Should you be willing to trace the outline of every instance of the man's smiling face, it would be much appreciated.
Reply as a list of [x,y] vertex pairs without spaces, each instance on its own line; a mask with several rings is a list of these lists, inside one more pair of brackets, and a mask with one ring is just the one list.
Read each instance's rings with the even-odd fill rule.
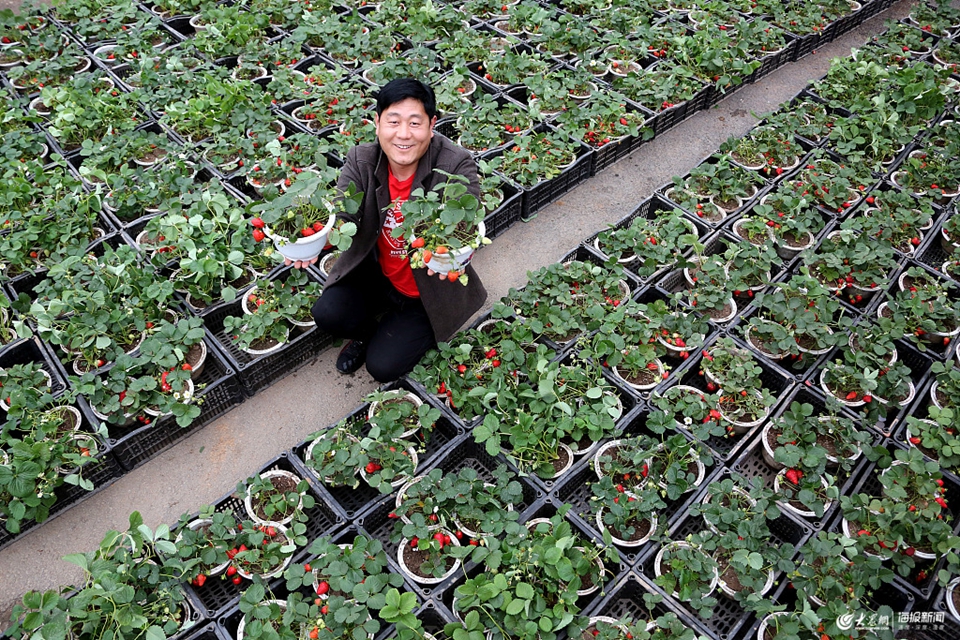
[[433,135],[433,129],[437,118],[429,119],[421,102],[413,98],[407,98],[386,108],[383,113],[375,117],[375,121],[379,143],[387,157],[394,176],[401,180],[409,178],[416,170],[419,159],[426,153]]

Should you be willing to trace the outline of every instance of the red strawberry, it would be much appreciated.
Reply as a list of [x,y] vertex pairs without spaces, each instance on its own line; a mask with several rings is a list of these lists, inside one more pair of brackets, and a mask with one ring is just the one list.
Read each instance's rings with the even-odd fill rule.
[[419,542],[419,538],[415,537],[413,537],[410,541],[410,546],[414,548],[416,548],[417,547]]
[[856,400],[858,396],[857,392],[853,391],[850,391],[846,396],[846,400],[850,401],[852,400]]
[[910,443],[914,444],[915,445],[919,445],[922,441],[920,437],[914,436],[909,439]]
[[316,587],[316,591],[318,595],[325,595],[329,590],[329,585],[327,581],[320,581]]
[[265,236],[264,232],[259,229],[255,229],[253,232],[253,238],[256,242],[260,242],[264,240]]

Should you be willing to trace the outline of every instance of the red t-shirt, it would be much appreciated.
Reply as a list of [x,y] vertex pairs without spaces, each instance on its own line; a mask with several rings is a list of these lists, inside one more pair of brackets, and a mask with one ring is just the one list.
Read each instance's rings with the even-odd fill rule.
[[411,298],[419,298],[420,295],[409,262],[405,241],[403,237],[395,238],[391,236],[391,232],[404,219],[400,208],[404,202],[409,199],[414,176],[402,182],[396,179],[390,170],[389,175],[389,188],[391,201],[395,204],[388,212],[377,242],[380,266],[383,273],[400,293]]

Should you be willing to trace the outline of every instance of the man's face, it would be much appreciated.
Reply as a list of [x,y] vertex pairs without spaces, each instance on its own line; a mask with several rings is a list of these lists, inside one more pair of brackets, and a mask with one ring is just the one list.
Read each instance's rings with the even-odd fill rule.
[[375,116],[375,121],[379,143],[387,157],[394,175],[401,179],[409,177],[415,169],[420,158],[426,153],[433,135],[433,129],[437,118],[429,119],[421,102],[410,97],[386,108],[380,116]]

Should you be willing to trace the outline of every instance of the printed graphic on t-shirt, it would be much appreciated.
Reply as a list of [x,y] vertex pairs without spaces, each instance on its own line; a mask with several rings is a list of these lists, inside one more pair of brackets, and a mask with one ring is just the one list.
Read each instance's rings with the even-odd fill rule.
[[392,231],[402,223],[404,218],[401,209],[404,200],[397,199],[394,206],[388,213],[384,224],[381,229],[381,233],[389,250],[390,257],[397,259],[407,259],[407,254],[403,237],[395,238],[392,235]]

